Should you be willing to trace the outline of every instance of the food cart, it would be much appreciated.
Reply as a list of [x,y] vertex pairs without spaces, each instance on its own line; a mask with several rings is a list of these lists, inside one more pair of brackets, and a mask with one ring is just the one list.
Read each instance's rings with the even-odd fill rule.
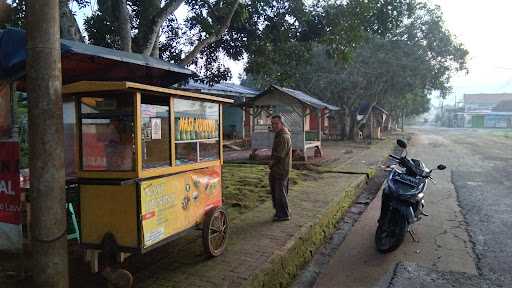
[[93,271],[98,272],[98,256],[115,257],[122,262],[125,256],[134,253],[143,253],[164,244],[191,229],[200,228],[206,255],[217,256],[224,252],[228,231],[228,218],[222,206],[221,166],[223,162],[222,147],[222,105],[233,100],[211,96],[129,82],[100,82],[84,81],[63,86],[64,98],[74,98],[76,119],[76,160],[80,199],[80,242],[85,247]]

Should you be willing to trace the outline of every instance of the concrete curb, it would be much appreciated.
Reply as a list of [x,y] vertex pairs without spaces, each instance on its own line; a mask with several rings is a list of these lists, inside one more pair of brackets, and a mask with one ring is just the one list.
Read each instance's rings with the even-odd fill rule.
[[375,176],[375,169],[369,169],[366,175],[362,175],[340,193],[340,197],[334,201],[316,221],[302,228],[294,237],[290,239],[282,250],[274,252],[267,264],[259,271],[252,276],[247,287],[286,287],[293,281],[296,275],[312,258],[315,252],[328,238],[334,232],[338,220],[343,217],[361,192],[363,187],[367,182],[369,178]]

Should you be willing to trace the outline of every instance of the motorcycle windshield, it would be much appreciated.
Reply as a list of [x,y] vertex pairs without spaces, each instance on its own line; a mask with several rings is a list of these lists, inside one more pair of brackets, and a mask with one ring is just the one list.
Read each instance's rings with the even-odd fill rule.
[[425,184],[425,180],[420,177],[415,177],[409,176],[403,173],[393,172],[389,180],[391,187],[394,191],[401,198],[407,199],[412,197],[416,197],[416,195],[422,191]]

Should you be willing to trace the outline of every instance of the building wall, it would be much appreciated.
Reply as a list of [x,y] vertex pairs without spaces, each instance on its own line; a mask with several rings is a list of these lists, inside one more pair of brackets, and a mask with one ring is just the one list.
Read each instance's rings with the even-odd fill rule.
[[[270,93],[266,95],[257,99],[254,104],[257,106],[272,106],[272,114],[277,114],[281,115],[284,119],[286,126],[293,132],[300,132],[304,131],[304,125],[305,123],[303,115],[299,115],[299,113],[304,113],[303,107],[301,103],[291,97],[280,94]],[[256,126],[266,125],[270,124],[270,114],[263,113],[257,117]],[[257,129],[260,127],[254,127]]]
[[461,117],[460,122],[465,122],[463,127],[468,128],[512,128],[512,115],[492,115],[478,114],[476,115],[466,114]]
[[243,135],[244,114],[242,109],[235,106],[223,105],[223,129],[224,135],[226,139],[242,139]]
[[510,121],[511,117],[509,116],[502,116],[486,115],[484,118],[484,127],[487,128],[506,128],[510,127]]
[[255,119],[256,124],[254,128],[254,132],[251,136],[251,149],[268,149],[272,147],[273,133],[269,132],[270,116],[277,114],[282,116],[286,125],[292,134],[292,143],[293,149],[304,149],[304,139],[305,141],[304,127],[305,123],[303,114],[304,112],[302,104],[291,97],[280,94],[269,93],[269,94],[259,98],[254,102],[255,106],[272,106],[271,115],[264,111]]

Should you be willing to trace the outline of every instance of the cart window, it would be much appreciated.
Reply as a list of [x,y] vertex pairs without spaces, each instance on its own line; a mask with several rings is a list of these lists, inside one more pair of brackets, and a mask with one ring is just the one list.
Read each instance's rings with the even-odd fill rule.
[[220,105],[215,103],[201,101],[178,99],[174,99],[175,122],[176,128],[176,161],[177,165],[189,164],[197,162],[219,160],[220,143],[219,138],[219,109]]
[[169,112],[169,98],[160,96],[156,96],[147,94],[143,94],[141,99],[142,131],[142,148],[143,168],[145,169],[161,167],[167,167],[171,165],[170,154],[170,140],[169,133],[170,129]]
[[213,141],[209,141],[199,142],[199,160],[200,162],[207,161],[211,161],[218,160],[219,158],[219,140],[215,140]]
[[179,165],[191,164],[196,163],[198,159],[197,158],[198,154],[197,153],[197,142],[190,142],[186,143],[177,143],[176,146],[176,164]]
[[134,171],[134,142],[133,99],[132,95],[120,94],[115,95],[92,97],[81,97],[80,104],[81,128],[81,169],[87,171]]

